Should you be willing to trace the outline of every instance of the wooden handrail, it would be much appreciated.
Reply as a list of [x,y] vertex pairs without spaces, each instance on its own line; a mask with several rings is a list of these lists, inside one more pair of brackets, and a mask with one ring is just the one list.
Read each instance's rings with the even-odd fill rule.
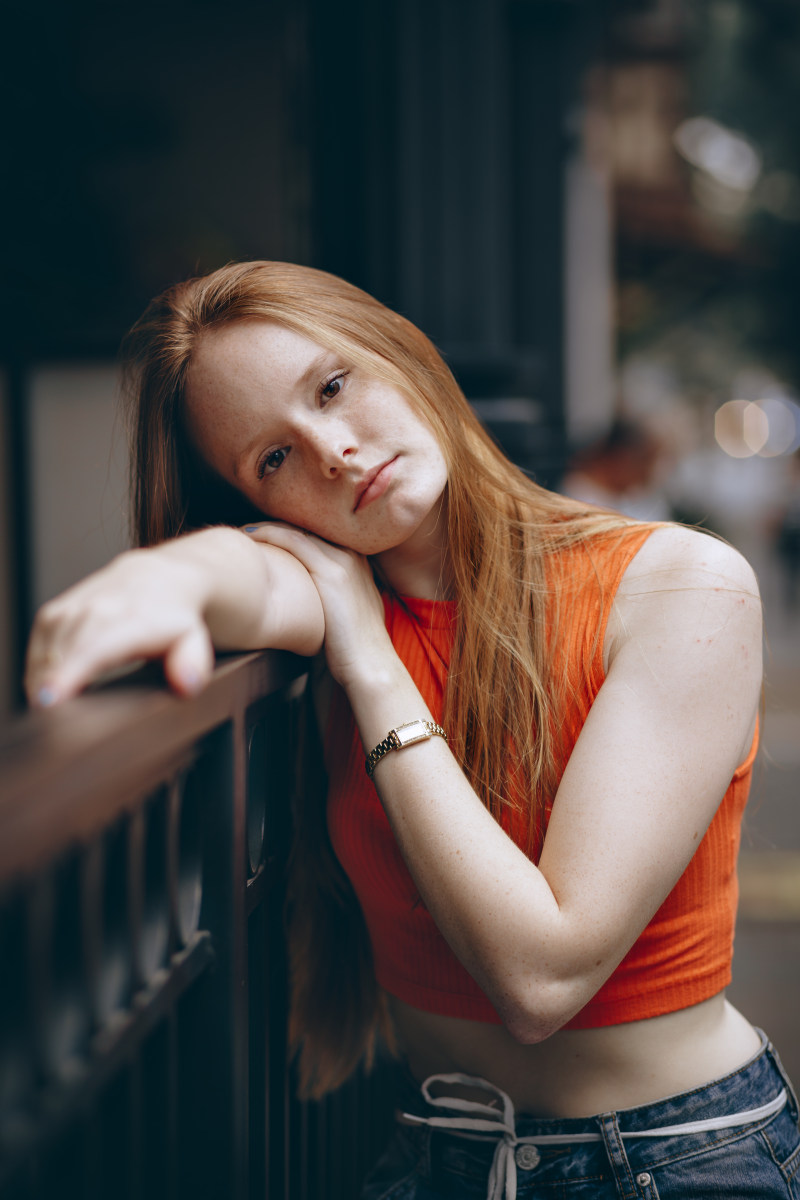
[[88,692],[52,709],[32,711],[15,720],[0,737],[0,884],[41,865],[73,840],[90,836],[171,772],[197,739],[262,696],[278,690],[305,673],[307,662],[290,654],[271,651],[223,657],[205,690],[189,700],[171,693],[149,671]]

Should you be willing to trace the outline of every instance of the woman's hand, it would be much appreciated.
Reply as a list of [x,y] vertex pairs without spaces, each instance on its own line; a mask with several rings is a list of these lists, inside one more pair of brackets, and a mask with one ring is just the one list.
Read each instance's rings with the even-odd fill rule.
[[190,694],[202,688],[212,669],[214,657],[209,631],[202,614],[208,596],[201,569],[190,561],[178,560],[148,549],[124,553],[102,569],[43,606],[35,619],[27,654],[25,685],[30,703],[44,707],[70,697],[105,671],[137,659],[162,658],[168,683],[180,694]]
[[383,605],[367,558],[352,551],[336,546],[298,528],[280,522],[269,522],[246,529],[252,540],[286,550],[306,568],[319,594],[324,614],[326,659],[332,676],[347,690],[356,685],[367,667],[373,672],[385,655],[388,662],[397,657],[386,630]]
[[234,528],[214,527],[151,548],[124,553],[101,570],[42,607],[36,618],[29,644],[25,684],[30,703],[44,707],[70,697],[103,672],[138,659],[162,659],[168,683],[180,694],[193,694],[206,684],[214,664],[213,646],[228,650],[279,648],[310,655],[319,650],[325,628],[318,593],[303,565],[285,551],[257,545]]

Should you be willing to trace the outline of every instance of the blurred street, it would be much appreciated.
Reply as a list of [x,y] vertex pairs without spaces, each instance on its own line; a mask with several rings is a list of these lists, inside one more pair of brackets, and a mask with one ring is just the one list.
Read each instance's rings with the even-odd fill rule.
[[767,559],[759,569],[767,631],[765,714],[762,746],[744,827],[740,864],[741,902],[733,969],[734,980],[729,992],[730,1000],[771,1037],[794,1081],[800,1080],[800,1025],[797,1006],[800,995],[800,825],[797,802],[800,791],[800,618],[786,610],[778,569]]

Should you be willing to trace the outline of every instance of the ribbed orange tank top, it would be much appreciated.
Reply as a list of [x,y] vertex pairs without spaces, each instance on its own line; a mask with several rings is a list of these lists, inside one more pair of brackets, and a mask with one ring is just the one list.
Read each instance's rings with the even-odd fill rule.
[[[376,792],[364,771],[364,751],[344,693],[335,691],[326,739],[329,778],[328,825],[333,848],[360,899],[371,941],[377,981],[390,994],[427,1012],[500,1024],[496,1010],[448,946],[421,900],[399,851]],[[564,1027],[570,1029],[599,1027],[648,1018],[690,1006],[713,996],[730,982],[734,926],[738,894],[736,867],[742,816],[747,797],[756,749],[755,741],[747,760],[736,770],[718,811],[684,874],[630,951],[592,1000]],[[603,636],[611,602],[627,566],[653,527],[634,526],[554,556],[547,571],[554,587],[569,589],[569,627],[559,630],[558,650],[564,654],[575,695],[564,724],[563,763],[568,758],[603,679]],[[437,721],[441,720],[445,685],[455,623],[455,603],[384,597],[387,625],[393,644]]]

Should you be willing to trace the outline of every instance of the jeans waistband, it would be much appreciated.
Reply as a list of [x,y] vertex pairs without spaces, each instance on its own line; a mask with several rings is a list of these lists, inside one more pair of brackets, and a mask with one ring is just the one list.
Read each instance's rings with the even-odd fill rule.
[[[753,1057],[733,1073],[687,1093],[653,1104],[579,1120],[549,1120],[515,1116],[513,1102],[504,1091],[484,1079],[458,1073],[429,1076],[420,1088],[429,1113],[401,1112],[397,1117],[405,1123],[423,1126],[458,1137],[496,1143],[488,1177],[487,1200],[515,1200],[518,1161],[531,1168],[539,1161],[536,1147],[606,1141],[610,1158],[619,1152],[608,1143],[610,1135],[625,1140],[676,1137],[747,1125],[772,1118],[788,1104],[797,1120],[797,1101],[776,1054],[761,1031],[762,1045]],[[767,1102],[733,1111],[725,1103],[726,1093],[735,1106],[737,1086],[766,1071],[785,1084]],[[467,1086],[485,1091],[494,1099],[484,1104],[447,1095],[431,1096],[432,1084]],[[671,1111],[701,1113],[710,1107],[718,1111],[696,1119],[674,1122],[663,1118]],[[519,1147],[531,1147],[520,1154]],[[447,1110],[447,1116],[435,1110]]]

